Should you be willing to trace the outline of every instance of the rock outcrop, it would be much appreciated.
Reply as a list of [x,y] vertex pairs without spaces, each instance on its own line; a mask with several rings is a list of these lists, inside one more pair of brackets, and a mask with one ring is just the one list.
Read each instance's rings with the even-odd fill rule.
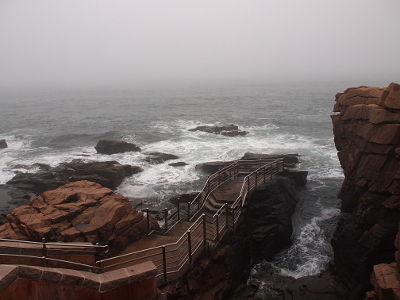
[[105,140],[100,140],[95,147],[97,153],[111,155],[111,154],[129,152],[133,151],[136,152],[140,152],[141,150],[142,149],[134,144],[123,141]]
[[5,139],[1,139],[3,140],[0,140],[0,149],[3,149],[8,147],[7,143]]
[[[286,167],[293,167],[300,162],[297,154],[274,154],[252,153],[245,153],[239,160],[259,160],[272,159],[270,160],[282,158]],[[235,161],[215,161],[211,162],[201,163],[195,166],[196,170],[201,171],[207,174],[213,174],[223,168],[233,163]]]
[[[116,194],[110,189],[93,182],[85,181],[77,181],[46,192],[32,200],[29,205],[24,205],[14,209],[7,217],[9,223],[0,226],[0,238],[21,239],[39,241],[45,237],[47,241],[72,242],[87,242],[105,244],[110,245],[110,254],[114,254],[125,249],[127,245],[140,239],[141,235],[147,234],[147,221],[143,214],[132,208],[128,199],[122,195]],[[159,224],[151,217],[150,225],[152,229],[159,230]]]
[[175,155],[166,153],[158,152],[150,152],[152,153],[147,153],[145,160],[146,161],[151,164],[158,164],[163,163],[168,160],[178,159],[179,157]]
[[[291,216],[298,200],[295,182],[289,178],[280,177],[260,187],[250,196],[249,203],[244,219],[238,228],[216,249],[206,258],[197,263],[184,279],[166,286],[161,289],[157,299],[231,299],[253,299],[254,289],[245,289],[251,266],[251,262],[261,258],[269,258],[289,243],[292,232]],[[190,201],[196,194],[188,195],[184,197]],[[229,298],[233,293],[235,297]]]
[[367,300],[374,299],[385,300],[389,300],[400,299],[400,231],[396,237],[394,245],[397,250],[395,253],[395,262],[388,264],[379,264],[374,266],[373,271],[371,277],[371,283],[374,287],[374,291],[367,292]]
[[73,160],[73,161],[61,164],[54,168],[47,166],[47,168],[42,167],[42,169],[36,173],[19,173],[6,183],[22,190],[35,192],[37,194],[42,193],[45,191],[54,189],[60,186],[71,182],[83,180],[93,181],[111,189],[114,189],[121,184],[124,178],[142,171],[140,167],[128,165],[122,165],[115,161],[97,162],[84,162],[80,160]]
[[199,126],[195,128],[189,129],[189,131],[200,131],[208,133],[219,134],[231,137],[238,136],[243,136],[247,134],[247,132],[245,131],[239,130],[238,126],[233,124],[229,124],[231,125],[221,126],[209,126],[205,125],[203,126]]
[[293,229],[291,218],[299,200],[297,194],[296,185],[293,180],[283,177],[278,178],[268,182],[254,191],[250,199],[250,204],[246,212],[243,226],[246,233],[244,239],[249,248],[249,252],[254,261],[262,259],[270,260],[278,251],[291,244],[291,237]]
[[338,155],[345,177],[342,187],[338,194],[341,200],[341,207],[342,215],[335,232],[332,241],[336,271],[338,275],[350,288],[354,293],[354,298],[364,298],[366,290],[370,289],[369,278],[374,265],[393,262],[395,250],[394,242],[398,229],[400,201],[400,105],[399,85],[393,83],[387,88],[366,87],[350,88],[344,92],[336,95],[336,103],[334,109],[338,114],[332,116],[333,129]]

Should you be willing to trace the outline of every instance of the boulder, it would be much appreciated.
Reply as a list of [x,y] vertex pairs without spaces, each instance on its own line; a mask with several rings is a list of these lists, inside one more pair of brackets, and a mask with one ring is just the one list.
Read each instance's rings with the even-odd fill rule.
[[[143,234],[147,234],[147,220],[143,214],[132,208],[128,199],[121,195],[115,194],[112,190],[90,181],[77,181],[46,192],[32,200],[30,204],[15,208],[7,217],[10,223],[0,226],[0,238],[14,238],[39,241],[44,237],[47,241],[68,242],[80,242],[84,241],[95,243],[106,244],[110,246],[110,254],[114,254],[123,250],[131,243],[138,240]],[[160,230],[158,223],[150,216],[150,230]]]
[[220,161],[215,161],[213,162],[209,162],[197,164],[195,167],[195,169],[205,173],[208,174],[213,174],[220,170],[221,169],[229,165],[235,161],[228,161],[224,162]]
[[[29,204],[30,199],[35,196],[34,195],[18,189],[10,185],[0,185],[0,215],[4,216],[8,214],[15,208],[20,206]],[[0,218],[0,225],[6,221]]]
[[388,108],[391,109],[400,109],[400,85],[396,83],[391,83],[384,91],[379,101],[379,104],[383,105]]
[[196,128],[189,129],[189,131],[199,131],[216,134],[219,134],[232,137],[237,136],[243,136],[247,134],[247,132],[239,130],[238,126],[233,124],[229,125],[223,126],[207,126],[205,125],[196,127]]
[[178,156],[171,154],[164,153],[160,152],[150,152],[152,153],[147,153],[147,157],[144,160],[152,164],[159,164],[164,162],[168,160],[176,159],[180,158]]
[[168,164],[169,166],[178,167],[187,165],[187,163],[183,162],[175,162],[177,163],[172,163]]
[[8,146],[5,139],[1,139],[3,140],[0,140],[0,149],[3,149],[8,147]]
[[245,243],[249,246],[251,255],[255,261],[261,259],[270,259],[279,251],[284,247],[290,245],[293,228],[291,218],[295,208],[299,200],[296,189],[296,185],[292,179],[278,176],[275,180],[269,181],[255,190],[251,195],[249,201],[251,204],[247,209],[244,221],[247,233],[245,239]]
[[36,194],[43,193],[44,191],[56,189],[56,188],[69,182],[84,180],[96,182],[108,188],[114,189],[121,184],[125,177],[138,173],[142,171],[141,167],[126,165],[122,165],[115,161],[97,162],[86,162],[79,160],[74,160],[70,162],[63,163],[56,167],[52,168],[44,168],[36,173],[19,173],[6,183],[22,190],[35,192]]
[[100,140],[95,147],[97,153],[111,155],[111,154],[129,152],[140,152],[141,150],[142,149],[134,144],[123,141],[105,140]]

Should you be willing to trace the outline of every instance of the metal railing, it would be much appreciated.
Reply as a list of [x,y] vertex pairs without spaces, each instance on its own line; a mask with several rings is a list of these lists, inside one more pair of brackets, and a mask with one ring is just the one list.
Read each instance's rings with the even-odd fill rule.
[[[19,254],[9,253],[4,253],[4,250],[0,255],[0,261],[9,263],[11,264],[16,263],[20,264],[24,262],[28,265],[32,265],[48,267],[59,267],[83,270],[89,270],[93,272],[100,272],[101,268],[95,265],[91,265],[74,261],[54,258],[54,256],[61,255],[93,254],[93,261],[94,261],[97,250],[101,250],[102,253],[107,253],[109,249],[108,245],[70,243],[46,242],[45,238],[42,238],[42,242],[29,241],[9,239],[0,238],[0,242],[4,243],[0,245],[4,248],[13,248],[13,246],[20,248]],[[20,244],[25,244],[33,247],[18,247],[17,243]]]
[[[183,204],[178,201],[176,210],[171,213],[170,214],[167,208],[164,209],[164,221],[160,231],[151,230],[150,228],[149,209],[145,209],[147,216],[147,231],[149,235],[153,233],[160,234],[165,234],[182,220],[191,221],[197,217],[197,213],[201,210],[210,194],[219,187],[225,183],[239,176],[249,175],[252,174],[250,177],[248,176],[244,179],[247,183],[248,187],[254,188],[254,180],[255,182],[255,186],[258,186],[258,181],[262,176],[265,183],[265,178],[269,175],[271,176],[283,170],[284,164],[282,158],[278,159],[274,158],[267,158],[264,159],[237,160],[213,174],[207,180],[202,189],[193,201]],[[246,192],[243,200],[247,196]],[[281,168],[279,171],[276,167]],[[271,163],[275,163],[275,165],[271,165]]]
[[[176,242],[97,261],[94,266],[76,262],[57,259],[48,257],[48,249],[69,250],[86,252],[78,248],[107,251],[109,246],[67,243],[48,243],[44,240],[40,242],[0,239],[0,242],[14,242],[41,245],[42,251],[41,255],[30,255],[0,254],[10,258],[15,257],[37,260],[39,265],[46,266],[54,266],[54,263],[64,263],[74,269],[86,269],[95,272],[105,272],[151,260],[156,266],[158,271],[157,278],[159,283],[166,282],[177,278],[189,270],[191,265],[199,258],[202,253],[217,246],[230,230],[235,230],[243,214],[243,207],[250,192],[284,169],[283,159],[277,160],[259,160],[237,161],[209,177],[202,191],[193,201],[188,203],[188,209],[186,214],[177,209],[178,220],[190,220],[202,208],[209,194],[224,183],[238,176],[244,176],[243,183],[239,195],[231,206],[226,203],[211,217],[204,214],[198,217],[189,228]],[[166,231],[173,226],[166,221]],[[167,215],[165,221],[169,220]]]
[[[211,217],[203,214],[197,218],[186,232],[181,237],[177,242],[147,249],[102,260],[97,262],[102,271],[114,270],[129,265],[151,260],[157,267],[158,273],[157,277],[159,283],[166,282],[177,278],[190,268],[196,259],[205,250],[216,247],[219,243],[230,230],[235,230],[242,216],[243,207],[246,203],[246,199],[249,193],[281,171],[284,167],[283,160],[278,160],[270,161],[255,170],[253,166],[263,164],[258,161],[246,161],[242,163],[238,161],[231,165],[221,170],[209,178],[202,192],[189,205],[197,206],[199,202],[203,205],[206,200],[205,196],[225,182],[241,174],[247,174],[244,178],[242,187],[239,195],[231,206],[226,203]],[[253,167],[253,171],[248,174],[249,167]],[[214,182],[220,182],[217,186]]]

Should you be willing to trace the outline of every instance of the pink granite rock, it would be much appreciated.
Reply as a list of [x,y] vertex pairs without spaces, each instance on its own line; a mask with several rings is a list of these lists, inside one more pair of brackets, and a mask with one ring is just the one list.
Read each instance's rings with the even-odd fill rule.
[[[54,190],[45,192],[31,201],[30,205],[21,206],[13,210],[7,217],[10,223],[0,226],[0,237],[24,239],[39,241],[44,237],[48,241],[74,242],[81,241],[88,241],[94,243],[109,244],[111,254],[124,250],[127,245],[139,239],[143,234],[147,233],[147,221],[143,214],[132,208],[128,198],[115,193],[111,190],[103,187],[99,184],[87,181],[78,181],[60,187]],[[159,229],[158,223],[151,217],[150,222],[151,229]]]

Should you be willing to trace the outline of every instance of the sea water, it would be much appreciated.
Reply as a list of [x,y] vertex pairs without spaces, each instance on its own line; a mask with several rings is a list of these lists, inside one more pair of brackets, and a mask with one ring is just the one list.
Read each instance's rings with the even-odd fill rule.
[[[18,172],[34,172],[38,170],[36,163],[47,164],[53,166],[76,159],[87,161],[115,160],[122,164],[141,166],[144,171],[126,179],[118,188],[117,192],[131,199],[139,199],[147,204],[159,204],[181,193],[199,191],[207,177],[195,170],[196,164],[211,161],[226,161],[240,158],[245,152],[262,153],[297,153],[301,155],[299,169],[309,171],[307,186],[299,191],[300,200],[293,218],[294,230],[292,246],[278,254],[272,262],[284,273],[296,277],[314,274],[325,268],[332,255],[330,241],[339,213],[340,204],[336,196],[343,179],[343,174],[338,161],[334,144],[330,117],[336,93],[344,91],[348,87],[364,84],[380,86],[387,86],[388,82],[298,82],[281,84],[263,83],[239,83],[157,86],[149,86],[124,89],[28,90],[0,91],[0,139],[5,139],[9,148],[0,149],[0,184],[4,184]],[[138,145],[143,151],[109,155],[97,154],[94,147],[100,139],[123,140]],[[188,130],[200,125],[221,125],[236,124],[240,129],[248,132],[247,136],[229,137]],[[180,158],[161,164],[153,165],[144,161],[146,153],[157,151],[174,154]],[[188,164],[180,167],[171,167],[167,163],[182,161]]]

